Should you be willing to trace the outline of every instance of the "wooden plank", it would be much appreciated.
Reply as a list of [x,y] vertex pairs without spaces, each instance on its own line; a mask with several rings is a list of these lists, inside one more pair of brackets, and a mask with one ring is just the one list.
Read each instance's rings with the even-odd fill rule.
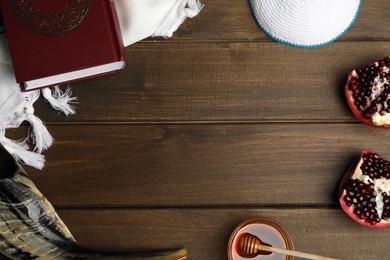
[[[201,13],[196,18],[187,20],[174,35],[174,37],[169,39],[154,38],[146,39],[149,41],[154,41],[158,40],[165,41],[245,41],[271,41],[259,28],[252,16],[250,10],[247,0],[234,1],[214,0],[202,0],[205,6]],[[362,1],[361,7],[358,18],[354,24],[338,41],[353,41],[362,40],[366,41],[379,40],[389,40],[390,30],[389,26],[390,20],[387,10],[388,2],[385,0],[372,0],[368,2]]]
[[161,121],[292,121],[299,120],[322,121],[356,121],[345,102],[343,90],[347,75],[351,69],[382,58],[389,54],[390,42],[360,43],[338,43],[318,49],[300,49],[272,43],[142,43],[127,48],[127,54],[130,61],[126,70],[119,74],[73,84],[74,95],[78,97],[80,103],[76,105],[78,115],[69,117],[59,117],[57,111],[47,111],[48,104],[41,101],[37,106],[36,112],[45,122],[56,121]]
[[87,125],[50,125],[49,129],[57,141],[47,152],[47,164],[43,171],[27,169],[42,192],[57,206],[132,206],[231,206],[242,205],[251,206],[260,205],[269,206],[300,205],[337,205],[337,189],[342,176],[355,157],[364,149],[370,149],[390,159],[388,131],[381,129],[376,129],[360,124],[270,124],[162,125]]
[[59,210],[60,215],[80,243],[92,247],[111,249],[132,249],[147,248],[145,249],[185,246],[189,253],[189,259],[226,259],[227,244],[231,233],[238,224],[245,220],[262,217],[272,218],[283,224],[289,232],[294,242],[296,249],[340,259],[388,259],[389,229],[372,229],[361,226],[352,220],[340,209],[304,209],[300,208],[288,209],[255,209],[235,208],[233,209],[143,209],[125,210],[96,209],[85,210],[63,209]]

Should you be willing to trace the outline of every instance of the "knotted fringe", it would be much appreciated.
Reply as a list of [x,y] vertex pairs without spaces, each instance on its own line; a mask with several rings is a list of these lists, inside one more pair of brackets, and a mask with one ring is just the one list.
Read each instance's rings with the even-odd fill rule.
[[76,97],[72,97],[72,92],[70,87],[66,88],[65,92],[62,92],[58,86],[54,86],[52,91],[50,88],[46,88],[42,89],[42,94],[45,99],[53,108],[62,112],[63,112],[66,116],[75,114],[75,110],[73,105],[69,105],[78,99]]
[[203,5],[197,0],[184,0],[182,1],[178,1],[177,3],[161,24],[157,29],[151,36],[156,36],[171,37],[181,24],[188,18],[192,18],[199,14],[204,5]]
[[[13,92],[5,104],[0,108],[2,115],[0,115],[0,141],[9,152],[14,155],[16,159],[38,169],[42,169],[45,161],[44,156],[40,153],[44,150],[50,147],[53,143],[53,138],[48,131],[41,119],[34,115],[33,103],[39,98],[41,91],[39,90],[22,93],[18,90]],[[68,104],[77,99],[71,96],[72,93],[69,87],[64,93],[58,87],[54,87],[53,94],[50,89],[43,89],[42,94],[52,107],[62,112],[67,115],[75,113],[74,107]],[[9,139],[5,137],[5,130],[8,128],[18,128],[26,120],[31,126],[31,132],[29,135],[32,139],[34,146],[33,151],[30,151],[30,148],[27,143],[29,137],[17,141]]]
[[19,141],[15,141],[7,138],[4,135],[4,131],[0,131],[1,132],[0,141],[5,148],[6,149],[16,158],[16,160],[20,161],[28,165],[38,169],[42,169],[44,165],[45,161],[45,159],[43,155],[39,153],[31,151],[29,151],[29,146],[26,144],[27,138],[23,140]]
[[29,114],[26,114],[25,120],[29,122],[32,128],[32,132],[31,136],[33,140],[33,144],[35,144],[34,151],[40,153],[48,148],[52,145],[54,140],[53,138],[42,121],[32,113],[27,113]]
[[24,106],[17,111],[11,119],[10,125],[14,127],[18,127],[25,121],[29,122],[31,126],[32,130],[31,136],[34,144],[35,144],[34,151],[40,153],[51,146],[53,142],[53,137],[52,137],[43,123],[39,118],[34,115],[34,111],[33,104],[38,98],[40,94],[40,91],[33,91],[28,97],[26,94],[25,99]]

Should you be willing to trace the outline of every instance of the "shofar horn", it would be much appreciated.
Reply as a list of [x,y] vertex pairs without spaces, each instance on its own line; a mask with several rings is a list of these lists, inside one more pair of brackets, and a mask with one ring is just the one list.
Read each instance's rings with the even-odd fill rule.
[[117,252],[113,253],[93,250],[84,247],[78,244],[66,226],[56,213],[55,210],[48,200],[42,195],[26,173],[11,155],[10,155],[0,143],[0,253],[11,259],[105,259],[154,260],[181,260],[187,258],[187,253],[185,249],[165,250],[161,250],[142,252],[129,252],[123,253]]

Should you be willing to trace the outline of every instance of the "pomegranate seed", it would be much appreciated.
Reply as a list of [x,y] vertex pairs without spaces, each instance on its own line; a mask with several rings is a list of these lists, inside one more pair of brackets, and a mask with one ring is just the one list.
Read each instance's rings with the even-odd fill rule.
[[[390,173],[390,162],[375,153],[367,152],[360,155],[362,156],[358,166],[359,170],[354,169],[354,173],[351,178],[345,181],[342,187],[344,191],[343,200],[346,206],[350,208],[350,214],[356,215],[358,219],[361,219],[365,226],[371,226],[379,224],[383,225],[388,225],[387,221],[390,221],[390,192],[388,192],[387,184],[382,184],[383,179],[389,179]],[[361,177],[361,174],[367,176],[370,178]],[[378,183],[374,180],[381,179]],[[380,203],[377,202],[381,199]]]
[[[370,64],[363,68],[355,70],[357,75],[349,80],[348,89],[352,91],[353,103],[357,110],[362,112],[361,116],[369,121],[375,113],[379,112],[383,117],[386,113],[390,113],[390,109],[388,109],[390,101],[387,99],[390,93],[390,86],[384,79],[389,79],[389,74],[387,71],[389,64],[386,60],[390,60],[387,56],[386,58],[379,62]],[[381,82],[376,85],[377,81]],[[369,108],[366,104],[370,104]],[[383,105],[387,103],[387,107]]]

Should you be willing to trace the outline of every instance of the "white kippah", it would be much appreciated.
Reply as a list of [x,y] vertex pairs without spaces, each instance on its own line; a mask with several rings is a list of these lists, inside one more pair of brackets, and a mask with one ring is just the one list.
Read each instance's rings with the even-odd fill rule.
[[248,0],[252,13],[261,29],[270,37],[275,40],[295,47],[310,48],[323,46],[335,40],[344,34],[352,25],[358,16],[361,0],[266,0]]

